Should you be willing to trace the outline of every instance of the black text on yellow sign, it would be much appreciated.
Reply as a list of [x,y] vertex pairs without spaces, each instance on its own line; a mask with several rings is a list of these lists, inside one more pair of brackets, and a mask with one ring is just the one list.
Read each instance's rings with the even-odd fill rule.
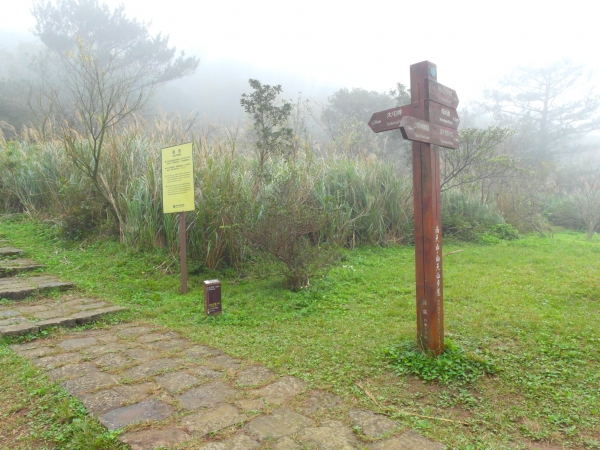
[[162,149],[162,176],[163,198],[163,210],[165,214],[189,211],[195,210],[194,199],[193,166],[192,157],[192,144],[188,143],[172,147]]

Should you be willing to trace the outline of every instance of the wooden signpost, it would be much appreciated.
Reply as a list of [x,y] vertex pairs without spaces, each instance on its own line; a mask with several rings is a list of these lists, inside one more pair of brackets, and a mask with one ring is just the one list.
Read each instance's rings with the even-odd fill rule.
[[[411,104],[373,114],[368,124],[375,133],[400,128],[404,138],[412,141],[414,216],[417,328],[417,342],[421,349],[438,355],[444,350],[443,290],[442,263],[442,236],[439,147],[457,149],[459,144],[458,128],[459,118],[456,110],[459,100],[455,91],[437,82],[437,66],[427,60],[410,66],[411,84]],[[392,119],[390,113],[396,114]]]
[[181,294],[187,294],[186,228],[185,211],[195,211],[193,175],[192,144],[188,143],[177,146],[162,149],[161,161],[162,165],[163,211],[165,214],[170,213],[179,213],[180,260],[181,276]]

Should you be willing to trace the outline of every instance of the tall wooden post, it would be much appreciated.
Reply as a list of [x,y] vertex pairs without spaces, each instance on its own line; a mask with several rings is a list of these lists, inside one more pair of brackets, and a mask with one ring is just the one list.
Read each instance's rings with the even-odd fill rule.
[[[417,341],[420,348],[438,355],[444,350],[442,255],[440,172],[439,146],[427,143],[412,141],[413,170],[415,259],[416,277]],[[425,61],[410,66],[411,84],[411,103],[415,104],[422,101],[429,100],[426,86],[427,80],[437,80],[437,69],[435,64]],[[429,119],[424,116],[418,119]]]
[[459,100],[455,91],[437,82],[437,66],[427,60],[410,66],[411,84],[411,104],[373,113],[368,125],[376,133],[387,131],[399,128],[404,138],[412,141],[415,243],[417,334],[417,342],[421,349],[435,355],[441,354],[444,349],[443,292],[442,265],[442,237],[439,146],[451,149],[459,149],[460,139],[457,131],[460,121],[456,110]]

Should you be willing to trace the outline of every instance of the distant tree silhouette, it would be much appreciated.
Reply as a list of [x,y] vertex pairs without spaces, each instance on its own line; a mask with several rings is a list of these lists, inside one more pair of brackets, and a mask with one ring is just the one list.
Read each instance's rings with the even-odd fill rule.
[[589,83],[590,73],[586,73],[583,68],[568,61],[562,61],[540,68],[520,68],[501,80],[497,89],[487,90],[485,94],[486,100],[483,105],[494,117],[499,125],[521,130],[526,137],[521,146],[522,155],[528,157],[532,163],[551,162],[559,155],[572,152],[573,140],[590,132],[600,129],[600,95]]

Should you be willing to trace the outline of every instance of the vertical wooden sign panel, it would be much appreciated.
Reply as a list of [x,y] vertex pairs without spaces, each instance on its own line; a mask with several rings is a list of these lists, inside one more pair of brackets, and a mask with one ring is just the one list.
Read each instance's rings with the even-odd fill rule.
[[[412,142],[413,160],[413,182],[415,226],[416,303],[417,317],[417,340],[420,347],[435,354],[440,354],[444,348],[443,297],[441,211],[439,147],[427,143]],[[427,81],[437,79],[437,69],[435,64],[425,61],[411,66],[411,103],[427,100]]]

